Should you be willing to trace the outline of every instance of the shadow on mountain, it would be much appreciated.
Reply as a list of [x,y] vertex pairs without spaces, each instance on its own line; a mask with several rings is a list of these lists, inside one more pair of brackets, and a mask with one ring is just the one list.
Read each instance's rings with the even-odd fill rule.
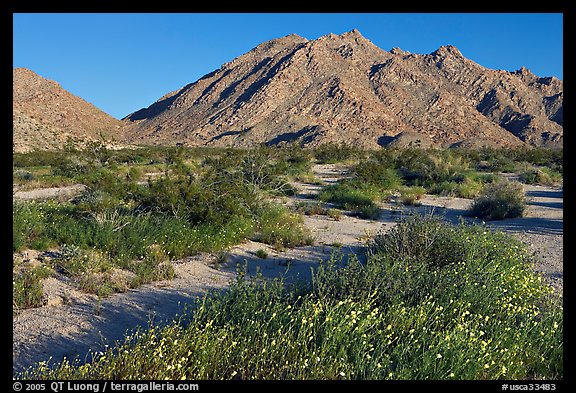
[[384,147],[385,147],[392,142],[395,138],[391,136],[388,136],[384,135],[380,137],[379,137],[377,141],[378,145]]
[[218,101],[222,101],[225,100],[235,93],[237,86],[238,86],[250,77],[257,73],[272,60],[270,57],[266,57],[255,65],[249,72],[245,74],[245,76],[239,79],[231,84],[221,92]]
[[266,146],[273,146],[284,142],[288,142],[293,141],[301,137],[309,132],[311,130],[307,127],[298,131],[292,132],[288,132],[281,134],[280,134],[267,142],[266,141]]
[[[236,99],[235,106],[237,107],[243,102],[248,102],[260,88],[267,84],[270,80],[278,71],[285,61],[292,56],[292,52],[279,59],[275,65],[268,70],[264,76],[258,79],[244,90],[242,94]],[[267,58],[262,62],[266,61],[265,65],[269,63],[270,59],[271,58]],[[254,71],[241,80],[242,81],[245,79],[257,71]]]
[[229,136],[233,136],[238,135],[242,133],[242,131],[227,131],[211,138],[208,142],[209,143],[216,141]]
[[194,85],[196,83],[192,83],[187,85],[183,88],[177,93],[167,98],[158,101],[146,108],[143,108],[129,115],[121,120],[126,120],[135,121],[147,119],[154,117],[158,115],[169,108],[174,102],[177,99]]

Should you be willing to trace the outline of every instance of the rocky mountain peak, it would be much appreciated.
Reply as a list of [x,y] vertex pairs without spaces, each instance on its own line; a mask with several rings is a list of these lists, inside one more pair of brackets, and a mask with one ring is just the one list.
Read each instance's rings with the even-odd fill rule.
[[448,56],[453,56],[461,58],[465,58],[464,57],[461,53],[455,46],[451,45],[444,45],[446,46],[442,46],[435,51],[430,54],[433,56],[445,57]]
[[402,56],[409,55],[410,53],[410,52],[402,50],[402,49],[397,47],[393,47],[390,51],[390,53],[395,54],[393,55],[398,55]]

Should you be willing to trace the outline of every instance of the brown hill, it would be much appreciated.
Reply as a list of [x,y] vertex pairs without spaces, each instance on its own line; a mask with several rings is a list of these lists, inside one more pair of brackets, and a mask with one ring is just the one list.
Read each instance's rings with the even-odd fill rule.
[[261,143],[272,145],[293,141],[312,146],[327,142],[347,142],[366,147],[383,146],[403,131],[408,135],[418,133],[439,146],[489,144],[505,146],[529,145],[544,146],[562,146],[563,82],[554,77],[540,79],[525,68],[512,72],[488,69],[465,58],[454,46],[444,46],[428,55],[411,54],[395,48],[388,52],[378,47],[354,30],[340,35],[330,34],[311,41],[294,34],[264,43],[195,82],[166,95],[150,106],[126,117],[127,137],[136,143],[245,146]]
[[122,126],[122,122],[110,116],[84,100],[66,91],[56,82],[43,78],[32,71],[24,68],[14,68],[13,73],[13,152],[24,152],[36,149],[61,149],[67,141],[72,140],[81,145],[88,141],[101,140],[110,140],[113,135],[118,139]]

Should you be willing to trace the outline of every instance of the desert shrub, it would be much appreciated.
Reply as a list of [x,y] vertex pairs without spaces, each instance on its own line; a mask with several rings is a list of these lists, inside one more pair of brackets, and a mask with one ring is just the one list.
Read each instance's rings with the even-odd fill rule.
[[547,167],[554,170],[563,167],[563,149],[541,148],[521,148],[513,151],[514,159],[520,162],[524,161],[536,166]]
[[364,184],[355,179],[346,179],[336,184],[325,187],[320,191],[318,197],[321,201],[335,204],[338,208],[350,211],[352,215],[365,219],[376,219],[380,214],[380,208],[376,205],[375,200],[381,198],[381,194],[377,187]]
[[428,186],[427,191],[431,194],[435,194],[445,196],[466,198],[471,199],[477,196],[485,184],[494,182],[496,179],[495,175],[476,172],[474,171],[466,171],[453,175],[450,179],[434,183]]
[[29,181],[34,180],[34,177],[32,173],[26,170],[20,169],[18,169],[13,171],[13,178],[16,182],[18,180]]
[[13,153],[12,160],[14,167],[47,166],[57,167],[68,161],[69,155],[57,151],[37,150],[26,153]]
[[311,151],[307,149],[304,149],[296,145],[294,145],[287,148],[279,150],[275,152],[277,156],[274,165],[274,169],[277,174],[283,174],[290,177],[309,176],[312,165],[313,155]]
[[185,219],[163,214],[155,214],[151,212],[134,211],[124,208],[111,209],[95,212],[82,212],[72,203],[36,202],[23,204],[14,204],[13,223],[13,243],[14,253],[26,248],[43,249],[60,245],[66,245],[80,249],[94,249],[103,253],[119,267],[126,267],[129,260],[142,258],[150,252],[149,247],[154,244],[159,244],[166,255],[173,259],[183,258],[200,251],[212,252],[221,250],[245,240],[253,233],[254,223],[252,217],[229,216],[225,223],[204,223],[192,225]]
[[484,185],[483,183],[466,178],[464,182],[458,184],[456,196],[463,198],[472,199],[476,197],[481,191]]
[[61,253],[59,258],[54,259],[53,266],[65,274],[74,277],[79,277],[87,272],[101,273],[109,271],[114,266],[112,261],[104,254],[96,250],[83,250],[78,247],[66,245],[61,246]]
[[115,293],[120,293],[125,292],[129,289],[130,285],[127,281],[114,276],[113,271],[108,271],[101,273],[89,272],[83,275],[78,278],[78,285],[79,289],[86,293],[94,294],[100,297],[107,297],[112,295]]
[[459,184],[455,182],[451,181],[443,181],[434,184],[428,187],[427,189],[429,193],[437,195],[454,197],[458,196],[459,192]]
[[401,186],[403,182],[395,168],[383,166],[381,162],[382,161],[368,160],[366,161],[362,161],[352,169],[353,175],[357,178],[359,182],[366,184],[370,184],[375,186],[382,190],[396,190]]
[[400,187],[400,199],[403,204],[411,206],[416,206],[420,205],[420,199],[425,195],[426,191],[423,187],[417,186],[412,187]]
[[433,267],[437,267],[459,262],[466,258],[461,239],[454,227],[447,227],[446,223],[442,221],[441,217],[430,214],[426,215],[414,215],[407,217],[402,217],[398,224],[387,232],[381,233],[375,236],[370,246],[370,253],[381,255],[390,255],[393,259],[423,262]]
[[526,207],[525,195],[521,184],[517,182],[500,181],[502,182],[489,184],[484,187],[479,195],[474,200],[470,212],[471,216],[482,218],[488,220],[499,220],[507,218],[511,218],[522,217],[524,211]]
[[313,149],[313,153],[318,163],[322,164],[326,163],[331,164],[341,162],[358,157],[360,152],[359,149],[349,144],[343,143],[328,143],[319,146]]
[[130,167],[126,175],[126,179],[130,181],[137,181],[142,177],[143,173],[143,171],[141,167],[131,166],[133,167]]
[[325,187],[320,192],[318,198],[324,202],[333,203],[346,210],[350,210],[372,205],[374,204],[374,194],[370,195],[370,193],[357,188],[355,183],[347,181],[341,181],[340,183]]
[[19,252],[26,248],[44,250],[54,244],[46,232],[47,220],[47,207],[49,203],[30,202],[28,203],[15,202],[13,205],[13,252]]
[[270,204],[264,206],[257,211],[258,231],[255,236],[255,240],[271,245],[280,250],[286,247],[294,247],[304,245],[308,243],[311,236],[308,230],[304,225],[302,216],[296,213],[291,212],[283,206]]
[[71,201],[76,207],[79,212],[94,213],[103,213],[113,210],[122,203],[122,199],[115,196],[104,190],[96,188],[88,188],[80,194],[72,199]]
[[64,244],[60,249],[59,256],[51,261],[52,266],[57,270],[73,279],[77,287],[82,291],[88,293],[95,294],[101,297],[105,297],[118,292],[123,292],[127,290],[129,286],[128,282],[117,277],[114,273],[118,266],[105,253],[95,250],[83,250],[78,247]]
[[45,300],[42,281],[51,275],[52,273],[50,269],[41,265],[33,267],[28,265],[26,266],[22,266],[13,273],[13,306],[15,310],[22,309],[39,307],[43,305]]
[[210,222],[216,224],[222,224],[232,216],[249,216],[251,207],[258,197],[241,182],[227,181],[212,179],[213,183],[203,179],[199,179],[190,174],[186,177],[182,176],[167,176],[154,181],[149,181],[148,187],[139,189],[136,195],[137,203],[144,208],[170,214],[177,218],[183,218],[194,224]]
[[380,215],[381,211],[380,207],[374,204],[371,204],[367,205],[361,206],[355,209],[352,209],[351,214],[351,215],[364,219],[368,219],[373,220],[377,219]]
[[519,179],[522,183],[529,184],[535,184],[551,186],[558,184],[562,181],[562,176],[561,174],[550,169],[545,167],[541,168],[532,168],[524,171],[519,174]]
[[406,182],[407,185],[424,185],[433,180],[437,180],[435,174],[435,162],[432,158],[432,156],[422,149],[409,148],[402,150],[397,159],[396,164],[401,174],[402,179]]
[[267,259],[268,257],[268,253],[263,249],[258,249],[255,253],[255,255],[259,258],[263,259]]

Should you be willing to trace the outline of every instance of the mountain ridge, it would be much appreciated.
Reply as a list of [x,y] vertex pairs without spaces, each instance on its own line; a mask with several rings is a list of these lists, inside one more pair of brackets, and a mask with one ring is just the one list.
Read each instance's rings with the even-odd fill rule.
[[444,45],[429,54],[413,54],[394,47],[388,52],[378,47],[355,29],[340,35],[330,33],[315,40],[309,40],[294,34],[264,42],[196,81],[123,119],[129,140],[136,143],[181,143],[189,145],[246,146],[263,143],[270,145],[293,142],[312,147],[327,142],[347,142],[374,149],[403,132],[423,134],[441,147],[485,141],[497,146],[519,146],[524,145],[561,147],[563,138],[563,83],[555,77],[538,77],[525,68],[513,72],[488,69],[466,58],[454,45]]
[[56,82],[45,79],[27,69],[14,69],[13,151],[26,151],[36,148],[61,148],[68,139],[95,140],[109,138],[132,144],[145,144],[247,147],[261,144],[278,145],[293,143],[312,147],[331,142],[353,144],[367,149],[390,145],[397,146],[409,142],[435,147],[478,146],[488,145],[505,147],[524,146],[563,147],[563,82],[555,77],[539,77],[524,67],[514,71],[495,70],[484,67],[467,58],[454,45],[444,45],[428,54],[414,54],[396,47],[387,51],[377,46],[355,29],[339,35],[331,33],[313,40],[293,34],[266,41],[179,89],[166,93],[155,102],[119,120],[113,118],[84,100],[66,91]]
[[90,141],[109,141],[115,138],[122,139],[121,132],[123,128],[123,123],[102,111],[87,101],[65,90],[58,82],[41,77],[33,71],[25,68],[13,68],[13,152],[27,152],[35,149],[46,150],[60,150],[68,143],[72,142],[78,146]]

